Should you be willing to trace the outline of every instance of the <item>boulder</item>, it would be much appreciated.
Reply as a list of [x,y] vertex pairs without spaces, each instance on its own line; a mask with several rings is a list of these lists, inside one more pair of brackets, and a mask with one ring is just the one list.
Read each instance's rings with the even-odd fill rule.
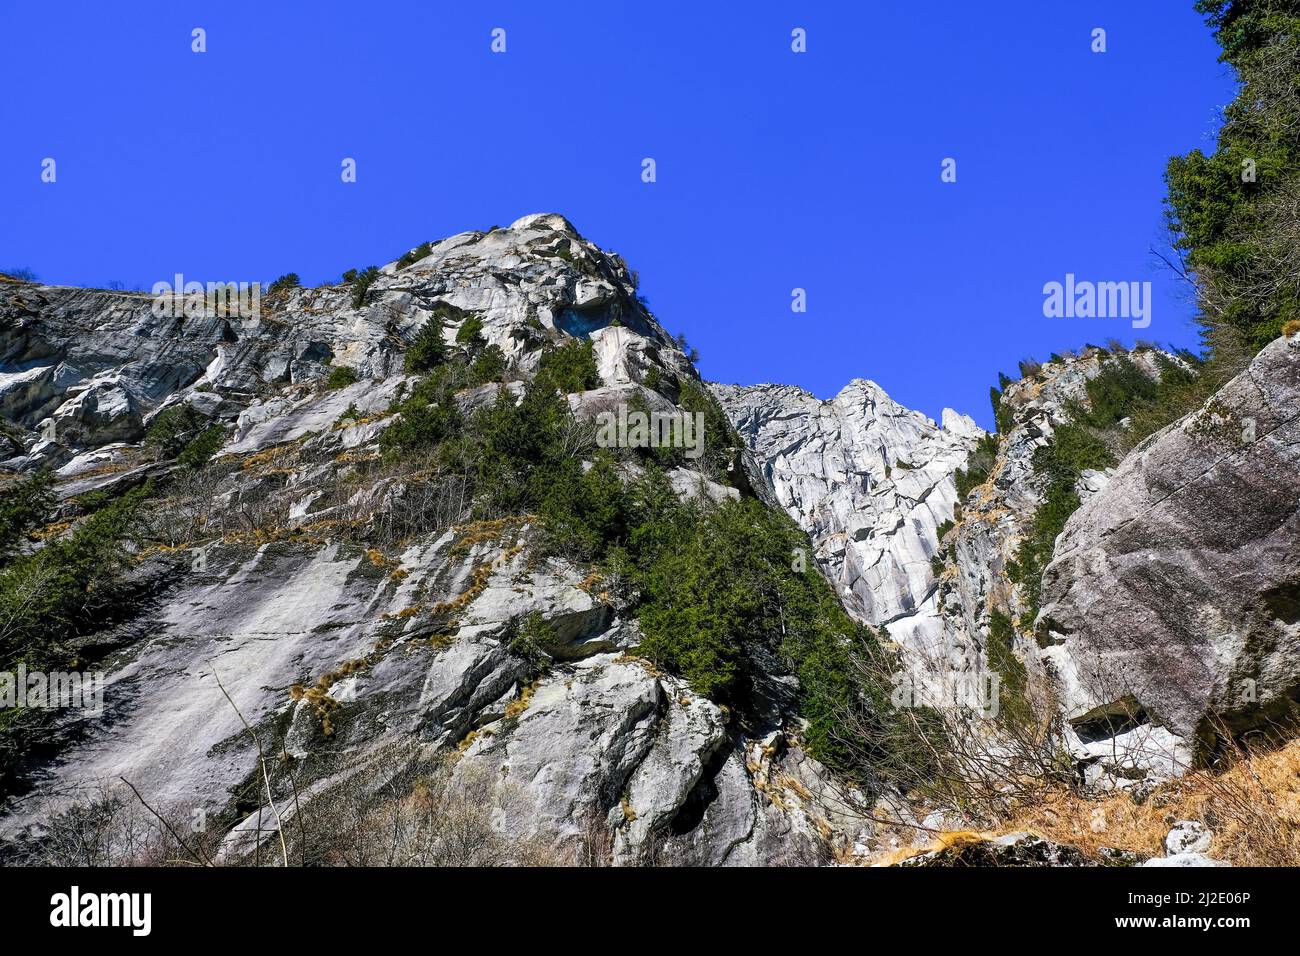
[[1035,628],[1049,648],[1065,715],[1086,737],[1111,737],[1147,723],[1164,728],[1203,754],[1213,748],[1221,731],[1238,733],[1294,716],[1300,692],[1300,414],[1300,342],[1279,338],[1202,407],[1141,444],[1116,469],[1111,479],[1070,518],[1043,577],[1043,606]]

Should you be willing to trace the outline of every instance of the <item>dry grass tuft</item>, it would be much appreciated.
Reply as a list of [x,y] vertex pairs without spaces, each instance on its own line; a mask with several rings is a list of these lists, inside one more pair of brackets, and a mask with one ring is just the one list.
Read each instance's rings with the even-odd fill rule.
[[1228,770],[1195,772],[1158,788],[1141,804],[1125,793],[1097,799],[1062,793],[1025,809],[1010,822],[1006,831],[1027,830],[1052,840],[1075,846],[1090,856],[1097,856],[1103,847],[1132,851],[1145,856],[1163,855],[1163,840],[1174,822],[1181,820],[1200,820],[1215,834],[1208,855],[1241,866],[1300,866],[1300,741],[1294,741],[1280,750],[1257,754],[1239,753]]

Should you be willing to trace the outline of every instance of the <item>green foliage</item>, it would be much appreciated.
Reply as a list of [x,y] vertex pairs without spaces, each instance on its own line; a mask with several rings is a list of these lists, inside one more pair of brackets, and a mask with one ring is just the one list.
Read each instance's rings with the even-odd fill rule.
[[697,363],[700,358],[698,351],[689,343],[684,333],[679,333],[674,337],[674,341],[677,347],[687,358],[692,364]]
[[43,470],[8,485],[0,496],[0,562],[6,560],[15,553],[28,533],[48,523],[56,501],[53,491],[53,477],[51,473]]
[[955,525],[953,520],[945,520],[938,525],[936,529],[936,539],[940,541],[953,529]]
[[177,457],[177,461],[181,466],[191,469],[197,469],[205,465],[224,443],[225,437],[225,430],[219,425],[214,423],[205,428],[187,444]]
[[[795,547],[808,547],[805,539],[786,522],[754,500],[728,503],[693,516],[686,527],[679,529],[677,546],[661,551],[643,574],[647,597],[640,618],[645,636],[640,651],[654,660],[682,673],[700,694],[725,699],[735,690],[746,669],[746,648],[779,649],[790,629],[815,627],[820,607],[812,581],[818,576],[787,573]],[[843,638],[819,632],[819,636],[831,641]]]
[[352,294],[351,304],[354,309],[358,309],[363,306],[371,287],[381,274],[377,266],[370,266],[359,272],[352,270],[344,274],[344,280],[350,282]]
[[543,666],[549,659],[553,650],[559,642],[556,630],[538,611],[532,611],[521,619],[513,628],[507,640],[508,647],[511,652],[537,666]]
[[1032,707],[1028,698],[1028,676],[1024,665],[1014,652],[1015,631],[1010,618],[1005,614],[995,609],[990,612],[990,620],[986,651],[989,666],[999,678],[999,707],[998,720],[1008,725],[1024,725],[1032,719]]
[[573,459],[552,461],[547,471],[552,482],[541,491],[537,507],[544,519],[552,546],[569,554],[588,561],[601,557],[610,544],[626,540],[628,534],[629,504],[613,453],[601,449],[585,472]]
[[443,336],[443,324],[441,316],[436,313],[422,324],[406,351],[404,362],[404,368],[407,374],[416,374],[428,371],[446,361],[448,352]]
[[400,413],[400,419],[390,425],[380,436],[380,448],[385,458],[392,460],[417,452],[429,452],[460,436],[464,423],[454,398],[456,390],[461,386],[461,368],[445,363],[439,366],[427,377],[419,382],[407,396],[394,404],[390,411]]
[[86,518],[69,537],[50,540],[36,552],[16,558],[0,571],[0,668],[6,669],[21,659],[34,667],[67,659],[69,641],[78,634],[112,620],[121,603],[117,585],[130,560],[123,544],[132,538],[136,513],[151,490],[147,485],[130,492]]
[[579,469],[577,462],[564,454],[561,439],[565,426],[571,418],[567,402],[539,377],[527,385],[522,400],[516,405],[512,396],[503,390],[495,403],[473,416],[472,427],[476,486],[481,495],[480,507],[485,513],[496,514],[520,513],[539,510],[548,494],[557,493],[565,481],[572,481]]
[[732,449],[742,444],[718,402],[703,386],[691,380],[685,380],[680,383],[678,405],[689,414],[703,413],[702,441],[704,450],[697,461],[717,479],[725,476],[732,463]]
[[545,349],[540,358],[537,379],[565,394],[571,394],[581,392],[599,387],[601,381],[595,360],[593,344],[589,340],[575,338],[567,341],[562,345]]
[[484,347],[474,359],[470,367],[470,376],[473,384],[478,385],[500,381],[506,372],[506,360],[504,354],[498,345],[493,344]]
[[1029,628],[1040,607],[1042,573],[1052,558],[1056,540],[1070,516],[1080,505],[1075,486],[1083,470],[1102,469],[1115,465],[1115,457],[1104,436],[1135,409],[1150,405],[1160,394],[1160,383],[1148,377],[1126,354],[1108,358],[1094,378],[1087,383],[1088,404],[1076,404],[1070,408],[1071,420],[1055,429],[1050,443],[1036,450],[1031,461],[1042,486],[1042,499],[1007,570],[1009,579],[1020,585],[1027,609],[1020,626]]
[[298,274],[292,272],[281,276],[270,283],[267,290],[268,295],[278,294],[289,290],[301,286],[301,282]]
[[397,268],[402,269],[428,256],[432,250],[432,244],[429,242],[424,242],[414,249],[403,254],[397,261]]
[[[1300,315],[1300,277],[1291,269],[1280,275],[1275,263],[1294,260],[1299,250],[1293,224],[1296,218],[1296,193],[1300,178],[1300,5],[1288,0],[1198,0],[1197,9],[1206,16],[1222,49],[1221,59],[1235,69],[1240,85],[1236,98],[1226,109],[1214,152],[1207,155],[1199,149],[1171,159],[1166,170],[1166,214],[1176,250],[1199,281],[1204,309],[1199,319],[1208,342],[1215,351],[1244,348],[1249,356],[1278,335],[1285,320]],[[1239,365],[1244,357],[1224,354],[1217,359]],[[1254,164],[1254,178],[1243,175],[1244,164]]]
[[471,313],[465,318],[457,332],[455,339],[457,343],[469,347],[485,344],[482,335],[483,323],[481,317]]
[[180,403],[163,411],[155,417],[145,435],[144,444],[155,451],[160,459],[169,459],[177,457],[209,424],[209,420],[187,403]]
[[990,398],[995,420],[995,429],[1000,434],[1006,434],[1014,424],[1011,408],[1004,408],[1002,400],[1004,390],[1006,385],[1005,376],[1000,376],[1004,381],[1001,387],[994,386],[990,387]]
[[1226,363],[1216,362],[1209,365],[1198,357],[1184,350],[1178,353],[1179,363],[1158,352],[1154,358],[1161,375],[1153,396],[1133,407],[1129,412],[1130,424],[1122,436],[1122,449],[1128,450],[1147,437],[1186,414],[1190,410],[1202,404],[1227,379],[1230,368]]
[[326,378],[324,385],[327,390],[337,390],[353,384],[359,380],[357,372],[349,366],[333,366]]
[[1158,381],[1147,374],[1127,355],[1121,354],[1107,360],[1097,375],[1086,383],[1088,402],[1086,409],[1076,409],[1073,417],[1077,422],[1099,429],[1109,428],[1130,414],[1136,406],[1154,401],[1158,390]]
[[998,446],[997,434],[987,433],[980,440],[975,449],[968,458],[965,468],[959,468],[954,475],[958,501],[964,500],[968,493],[986,481],[995,462]]

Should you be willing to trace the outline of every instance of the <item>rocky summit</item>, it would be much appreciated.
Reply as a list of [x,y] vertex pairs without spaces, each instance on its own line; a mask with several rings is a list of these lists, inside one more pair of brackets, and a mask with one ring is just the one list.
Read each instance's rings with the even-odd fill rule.
[[[1022,781],[1140,797],[1213,759],[1243,735],[1286,727],[1300,695],[1300,475],[1295,408],[1300,397],[1300,336],[1278,338],[1200,406],[1133,444],[1134,419],[1167,387],[1197,378],[1195,362],[1155,349],[1089,348],[1036,365],[995,391],[996,434],[949,409],[938,424],[860,378],[826,401],[793,386],[708,384],[638,295],[636,274],[556,214],[419,245],[391,263],[315,289],[278,279],[256,304],[186,299],[0,280],[0,525],[0,666],[54,683],[61,673],[97,681],[98,706],[9,706],[0,719],[0,854],[7,862],[152,862],[180,855],[215,863],[511,863],[747,865],[867,862],[915,845],[914,865],[1135,863],[1160,852],[1097,854],[1015,831],[927,850],[924,834],[972,822],[986,828]],[[952,739],[981,741],[992,786],[948,805],[924,783],[947,758],[897,691],[908,680],[939,686],[954,675],[997,684],[992,711],[951,695],[926,703]],[[701,424],[698,448],[662,440],[677,415]]]

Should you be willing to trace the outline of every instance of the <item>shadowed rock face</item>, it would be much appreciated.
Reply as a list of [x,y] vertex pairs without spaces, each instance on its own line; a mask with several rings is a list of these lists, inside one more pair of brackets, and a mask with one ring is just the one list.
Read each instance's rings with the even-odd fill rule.
[[1056,645],[1045,652],[1057,669],[1066,717],[1083,723],[1126,700],[1182,738],[1212,743],[1216,716],[1236,731],[1256,727],[1293,711],[1300,692],[1300,339],[1276,340],[1204,406],[1139,446],[1119,465],[1109,483],[1073,515],[1057,543],[1055,559],[1045,572],[1039,628]]

